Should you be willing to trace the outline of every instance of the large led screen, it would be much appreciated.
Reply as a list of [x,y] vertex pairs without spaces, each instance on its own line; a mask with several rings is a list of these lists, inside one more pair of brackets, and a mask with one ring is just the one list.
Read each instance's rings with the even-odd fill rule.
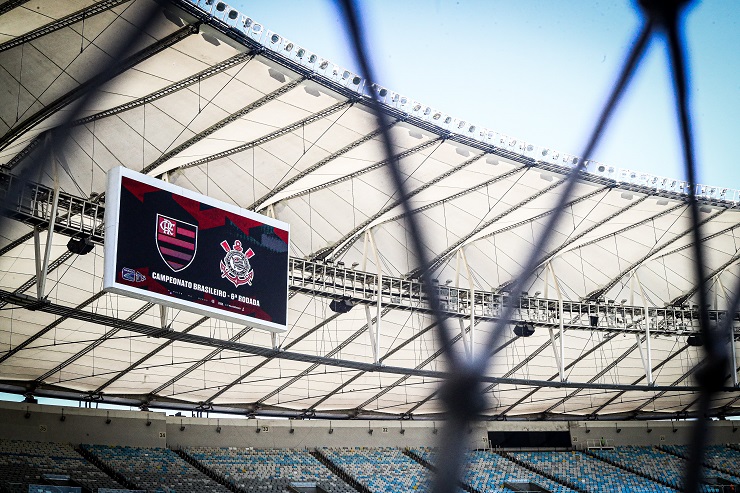
[[221,202],[120,166],[110,171],[106,196],[104,289],[113,292],[242,324],[277,332],[286,331],[289,251],[289,224]]

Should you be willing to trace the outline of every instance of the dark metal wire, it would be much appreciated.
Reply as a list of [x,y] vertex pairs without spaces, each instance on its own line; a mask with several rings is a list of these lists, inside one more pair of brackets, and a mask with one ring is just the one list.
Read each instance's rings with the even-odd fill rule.
[[[697,378],[703,389],[699,401],[699,418],[693,432],[690,460],[685,482],[686,491],[695,492],[699,489],[704,448],[706,444],[706,417],[713,394],[723,386],[728,362],[726,345],[719,343],[710,330],[706,299],[708,299],[696,187],[694,154],[686,89],[688,78],[679,18],[689,0],[640,0],[646,19],[630,50],[620,74],[587,143],[580,163],[566,177],[565,188],[520,273],[511,287],[511,293],[519,293],[534,273],[548,237],[557,224],[579,177],[644,54],[650,37],[661,30],[666,33],[669,46],[669,58],[676,94],[676,106],[680,124],[686,172],[689,185],[689,203],[696,260],[694,265],[700,308],[700,329],[706,343],[706,354]],[[449,493],[457,490],[465,456],[466,437],[464,432],[483,406],[483,397],[480,392],[480,381],[489,363],[489,348],[494,347],[513,315],[515,304],[509,303],[484,344],[487,350],[471,361],[464,360],[451,351],[451,337],[445,324],[439,322],[438,330],[444,345],[452,376],[444,383],[440,392],[447,411],[448,419],[443,429],[434,493]],[[367,49],[359,10],[355,0],[338,0],[362,73],[368,84],[373,84],[375,80]],[[415,216],[408,213],[406,222],[423,276],[423,284],[436,320],[440,320],[438,294],[432,285],[420,226]],[[405,212],[411,208],[398,162],[393,159],[391,136],[387,130],[382,135],[391,173]],[[740,303],[740,285],[728,309],[729,314],[735,314]],[[722,323],[721,334],[732,333],[733,317],[729,315]],[[380,126],[384,127],[386,117],[375,100],[373,106]],[[646,325],[650,319],[645,313]]]
[[[689,465],[684,486],[687,492],[695,492],[699,489],[702,459],[706,441],[706,418],[714,393],[723,387],[729,362],[726,345],[710,326],[706,302],[708,298],[697,199],[695,194],[696,178],[693,146],[687,97],[688,70],[686,66],[680,19],[688,0],[640,0],[639,4],[646,15],[645,24],[637,35],[619,76],[582,154],[584,160],[568,174],[563,192],[511,290],[517,294],[533,274],[549,234],[556,226],[587,160],[598,142],[616,106],[643,56],[650,37],[661,29],[667,38],[685,161],[696,259],[695,268],[700,314],[700,327],[705,343],[706,354],[697,378],[702,390],[699,400],[699,419],[693,431]],[[376,114],[390,171],[407,218],[407,225],[421,270],[426,273],[422,280],[451,371],[440,392],[447,409],[448,418],[442,432],[442,444],[434,490],[438,493],[458,491],[467,442],[465,432],[485,405],[480,384],[489,363],[490,349],[495,347],[515,309],[513,304],[507,305],[502,317],[494,326],[485,344],[486,351],[470,362],[452,351],[453,339],[446,319],[442,314],[438,294],[425,267],[430,264],[424,245],[422,229],[407,200],[408,195],[398,161],[394,159],[392,138],[389,131],[389,118],[380,108],[379,101],[373,100],[371,105]],[[34,176],[48,162],[54,148],[60,149],[69,133],[70,127],[100,85],[109,79],[105,74],[113,74],[117,63],[150,27],[155,17],[156,3],[142,13],[144,20],[139,30],[129,37],[123,38],[86,92],[75,102],[73,108],[51,134],[49,142],[24,171],[27,176]],[[370,83],[376,81],[369,58],[359,10],[355,0],[338,0],[364,78]],[[740,286],[728,307],[729,316],[720,322],[721,334],[732,333],[733,315],[740,304]],[[5,199],[13,202],[15,198],[10,192]]]

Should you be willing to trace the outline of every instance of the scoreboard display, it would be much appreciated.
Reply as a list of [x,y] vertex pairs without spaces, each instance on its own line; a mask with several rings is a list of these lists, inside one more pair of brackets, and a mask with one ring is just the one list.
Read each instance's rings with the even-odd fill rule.
[[123,167],[110,170],[106,197],[104,290],[274,332],[285,332],[287,324],[289,242],[289,224],[224,203]]

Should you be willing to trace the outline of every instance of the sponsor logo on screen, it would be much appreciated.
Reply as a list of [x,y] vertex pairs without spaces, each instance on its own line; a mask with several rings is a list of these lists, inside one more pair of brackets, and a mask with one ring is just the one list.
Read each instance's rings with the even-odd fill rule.
[[198,226],[179,220],[177,220],[157,213],[155,237],[157,248],[164,262],[175,272],[179,272],[187,268],[192,262],[195,257],[197,250],[197,246]]
[[136,270],[127,267],[123,267],[121,273],[122,279],[131,282],[140,283],[146,281],[146,276]]
[[254,272],[249,261],[255,254],[250,247],[245,252],[240,241],[236,240],[232,248],[227,241],[223,240],[220,244],[226,252],[224,259],[220,263],[222,277],[227,279],[234,284],[235,288],[245,284],[252,285],[252,281],[254,276]]

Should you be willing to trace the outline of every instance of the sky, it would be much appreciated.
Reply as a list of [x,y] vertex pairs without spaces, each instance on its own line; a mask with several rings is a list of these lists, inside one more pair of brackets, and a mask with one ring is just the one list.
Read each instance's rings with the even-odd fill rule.
[[[588,136],[643,20],[636,2],[585,0],[405,0],[401,1],[377,0],[360,2],[379,84],[451,115],[524,141],[580,156]],[[694,1],[685,16],[691,82],[690,93],[699,183],[740,189],[740,175],[734,171],[734,144],[740,137],[740,26],[740,3],[735,0]],[[609,165],[675,178],[685,177],[666,50],[662,37],[656,37],[650,47],[592,158]],[[265,1],[231,0],[230,5],[289,40],[353,72],[359,72],[336,3],[326,0],[297,0]]]

